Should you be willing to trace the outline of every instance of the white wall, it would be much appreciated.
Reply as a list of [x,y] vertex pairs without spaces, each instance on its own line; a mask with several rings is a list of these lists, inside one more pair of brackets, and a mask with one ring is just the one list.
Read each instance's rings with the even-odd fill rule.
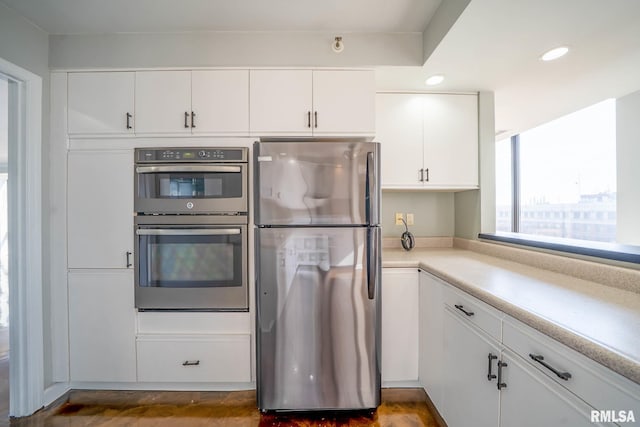
[[404,226],[395,225],[395,212],[408,213],[414,213],[415,224],[408,227],[415,237],[438,237],[445,236],[449,237],[454,235],[454,202],[453,193],[420,191],[383,191],[381,212],[382,216],[382,237],[399,237],[404,231]]
[[616,104],[616,146],[617,158],[616,162],[617,172],[617,243],[640,245],[640,192],[640,91],[617,99]]
[[[49,77],[48,54],[49,50],[48,35],[43,31],[0,2],[0,58],[12,63],[41,77],[43,82],[42,93],[42,142],[43,146],[42,155],[42,165],[43,189],[47,188],[49,162],[48,164],[49,104]],[[43,284],[43,293],[45,337],[45,351],[44,360],[45,386],[51,384],[52,373],[51,362],[51,346],[49,324],[50,306],[49,302],[50,298],[49,284],[46,280],[49,270],[49,244],[48,192],[44,190],[42,194],[45,210],[42,215],[43,243],[43,276],[45,280]]]
[[50,65],[52,69],[91,68],[195,67],[210,66],[317,66],[330,67],[392,65],[422,66],[422,33],[343,33],[344,51],[338,54],[330,48],[336,33],[296,32],[283,33],[235,32],[200,32],[194,33],[80,35],[50,35]]

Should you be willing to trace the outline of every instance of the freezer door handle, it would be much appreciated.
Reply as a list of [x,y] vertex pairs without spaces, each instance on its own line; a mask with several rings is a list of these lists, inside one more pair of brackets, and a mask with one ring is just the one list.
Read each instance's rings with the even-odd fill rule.
[[368,152],[366,162],[366,192],[365,197],[367,202],[366,209],[366,220],[369,225],[373,224],[377,224],[377,218],[374,217],[375,213],[375,202],[376,192],[371,190],[374,188],[375,178],[375,173],[374,152]]
[[375,298],[377,279],[378,281],[378,267],[380,255],[379,249],[380,237],[380,229],[377,227],[370,227],[367,231],[367,273],[368,298],[372,300]]

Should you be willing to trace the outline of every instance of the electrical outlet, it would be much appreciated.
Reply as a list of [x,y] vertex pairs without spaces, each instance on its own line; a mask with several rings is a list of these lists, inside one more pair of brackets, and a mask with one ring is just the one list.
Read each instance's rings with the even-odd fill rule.
[[396,211],[395,216],[395,225],[403,225],[404,214],[402,213],[397,213]]
[[407,225],[413,225],[414,223],[414,214],[412,213],[407,213]]

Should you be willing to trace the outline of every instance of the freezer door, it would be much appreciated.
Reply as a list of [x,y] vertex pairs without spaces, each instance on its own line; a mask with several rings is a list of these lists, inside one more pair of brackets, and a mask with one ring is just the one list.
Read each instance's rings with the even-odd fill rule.
[[380,200],[379,143],[349,142],[264,142],[254,144],[255,196],[255,219],[257,225],[324,225],[333,224],[356,225],[379,225]]
[[[375,409],[380,403],[380,322],[379,262],[376,258],[377,250],[369,250],[369,240],[379,244],[378,228],[326,228],[307,227],[303,228],[265,228],[256,230],[257,261],[256,291],[258,306],[256,322],[257,338],[257,375],[258,405],[261,410],[281,410],[285,411],[308,410]],[[375,264],[373,269],[368,269],[368,258]]]

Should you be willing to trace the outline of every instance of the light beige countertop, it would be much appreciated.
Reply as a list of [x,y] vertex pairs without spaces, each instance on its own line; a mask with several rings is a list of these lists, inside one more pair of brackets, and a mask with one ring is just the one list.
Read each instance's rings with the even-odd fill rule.
[[640,384],[640,293],[618,288],[579,278],[464,249],[452,248],[417,248],[409,252],[399,249],[383,249],[382,267],[407,267],[420,268],[427,271],[509,315],[553,338],[635,382]]

